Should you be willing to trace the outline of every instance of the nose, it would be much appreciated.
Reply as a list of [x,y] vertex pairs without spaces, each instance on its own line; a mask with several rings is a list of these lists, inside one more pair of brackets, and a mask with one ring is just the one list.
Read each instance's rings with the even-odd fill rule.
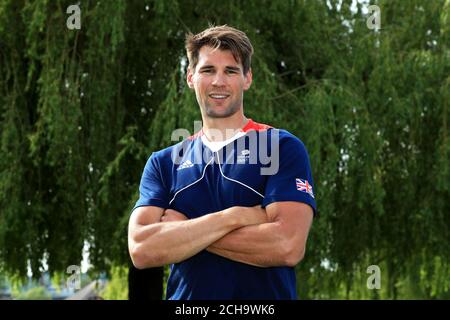
[[216,75],[215,73],[214,78],[212,84],[214,86],[224,86],[226,83],[225,76],[224,74],[220,72],[216,72]]

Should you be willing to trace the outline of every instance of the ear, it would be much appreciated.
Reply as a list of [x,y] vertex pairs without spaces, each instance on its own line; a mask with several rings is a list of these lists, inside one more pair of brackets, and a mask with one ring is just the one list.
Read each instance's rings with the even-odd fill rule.
[[191,71],[191,67],[188,67],[187,70],[187,83],[189,87],[189,88],[194,89],[193,76],[193,72]]
[[252,82],[252,72],[251,68],[250,68],[247,73],[248,74],[244,75],[244,85],[243,87],[244,91],[248,90],[251,86]]

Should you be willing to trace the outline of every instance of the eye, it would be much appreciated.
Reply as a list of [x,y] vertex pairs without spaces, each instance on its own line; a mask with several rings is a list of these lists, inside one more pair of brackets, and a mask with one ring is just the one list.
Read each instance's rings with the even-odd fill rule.
[[201,70],[201,73],[208,73],[208,74],[213,72],[213,70],[211,69],[205,69]]

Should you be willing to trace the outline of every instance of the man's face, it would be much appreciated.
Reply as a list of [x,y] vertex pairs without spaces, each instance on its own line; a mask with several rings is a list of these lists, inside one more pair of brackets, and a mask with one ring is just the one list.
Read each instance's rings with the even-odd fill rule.
[[237,62],[230,51],[217,49],[207,46],[203,46],[200,50],[198,63],[195,70],[188,70],[187,81],[190,88],[195,89],[197,100],[202,110],[202,115],[214,118],[223,118],[231,116],[241,109],[243,104],[243,92],[249,89],[252,82],[252,74],[250,69],[244,76],[242,64]]

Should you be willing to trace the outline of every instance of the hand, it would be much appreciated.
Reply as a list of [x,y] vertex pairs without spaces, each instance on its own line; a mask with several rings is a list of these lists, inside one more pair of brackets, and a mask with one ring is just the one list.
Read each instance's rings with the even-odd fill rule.
[[180,221],[188,220],[188,218],[183,214],[182,213],[172,209],[167,209],[161,218],[161,222],[165,222]]

